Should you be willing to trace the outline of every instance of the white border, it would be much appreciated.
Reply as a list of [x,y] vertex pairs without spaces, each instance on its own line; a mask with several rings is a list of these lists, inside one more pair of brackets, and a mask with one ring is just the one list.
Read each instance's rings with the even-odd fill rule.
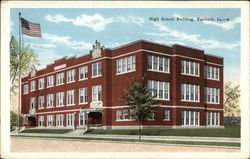
[[[0,68],[2,73],[3,71],[5,76],[1,76],[1,150],[1,157],[6,158],[79,158],[80,155],[83,158],[167,158],[191,158],[208,158],[213,156],[217,158],[249,158],[249,100],[250,96],[249,95],[249,3],[246,1],[222,1],[224,2],[214,1],[199,2],[191,1],[166,1],[168,2],[160,1],[144,1],[146,2],[138,1],[139,2],[134,1],[130,2],[126,1],[122,1],[118,2],[114,1],[97,1],[93,2],[89,1],[82,2],[78,1],[65,2],[61,1],[27,1],[23,2],[11,1],[6,2],[1,2],[1,20],[2,24],[1,31],[1,63],[3,67]],[[30,153],[26,152],[22,153],[14,152],[10,152],[9,124],[9,113],[10,98],[5,96],[10,93],[10,88],[9,79],[9,64],[8,66],[9,58],[9,49],[8,45],[10,40],[9,34],[10,14],[9,8],[49,8],[53,7],[62,8],[71,8],[78,7],[83,6],[86,8],[141,8],[211,8],[215,7],[218,8],[236,8],[238,7],[242,9],[241,16],[242,21],[241,24],[241,87],[242,92],[241,101],[241,106],[244,111],[242,111],[242,124],[244,126],[241,132],[242,140],[241,152],[229,152],[225,153],[221,152],[208,152],[204,153],[192,152],[170,152],[166,153],[162,152],[143,152],[131,153],[109,152],[103,152],[69,153]]]

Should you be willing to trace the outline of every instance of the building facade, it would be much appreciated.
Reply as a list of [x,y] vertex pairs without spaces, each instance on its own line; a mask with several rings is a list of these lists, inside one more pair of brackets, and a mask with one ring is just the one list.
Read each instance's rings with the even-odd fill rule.
[[223,127],[223,58],[211,55],[205,54],[203,50],[177,45],[168,46],[141,40],[111,49],[105,48],[97,41],[88,55],[77,57],[66,57],[59,59],[48,65],[43,70],[34,70],[26,77],[22,78],[22,100],[21,111],[23,119],[23,126],[28,127],[51,128],[79,128],[87,126],[97,126],[107,129],[119,129],[136,128],[137,124],[130,116],[127,112],[128,106],[122,104],[119,99],[124,96],[124,89],[128,89],[128,79],[145,76],[154,97],[161,103],[152,119],[146,121],[142,126],[146,128],[179,128],[210,127]]

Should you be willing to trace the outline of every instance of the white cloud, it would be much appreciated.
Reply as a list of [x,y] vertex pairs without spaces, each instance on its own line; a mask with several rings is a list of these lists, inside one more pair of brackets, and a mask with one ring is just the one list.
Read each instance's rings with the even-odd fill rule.
[[104,30],[106,26],[107,25],[114,22],[133,23],[134,23],[140,26],[141,28],[144,21],[145,20],[141,17],[140,17],[128,16],[130,17],[121,16],[106,18],[101,15],[96,13],[97,14],[91,15],[81,14],[81,15],[74,18],[68,18],[62,15],[58,15],[52,16],[53,15],[48,15],[44,17],[47,21],[55,23],[67,22],[71,22],[72,23],[76,26],[83,26],[88,27],[98,32]]
[[72,19],[65,18],[63,15],[56,15],[54,16],[48,15],[44,17],[47,21],[54,22],[54,23],[67,22],[71,22],[74,20]]
[[144,23],[144,19],[141,17],[137,17],[131,16],[127,17],[123,16],[118,16],[117,19],[117,21],[120,21],[126,23],[134,23],[140,26],[141,28],[143,23]]
[[43,36],[43,38],[50,41],[51,42],[57,43],[60,44],[66,45],[66,46],[75,50],[90,50],[92,48],[92,44],[82,41],[77,41],[71,40],[73,39],[69,36],[61,36],[53,35],[48,33],[44,33]]
[[101,31],[105,29],[106,25],[113,22],[114,21],[113,18],[106,18],[99,14],[89,15],[82,14],[73,19],[67,18],[62,15],[57,15],[53,16],[49,15],[45,16],[44,18],[48,21],[56,23],[65,22],[72,22],[74,25],[79,26],[83,26],[88,27],[94,30],[95,31]]
[[13,31],[13,26],[14,24],[12,20],[10,20],[10,31]]
[[155,42],[161,44],[170,45],[177,44],[181,45],[185,45],[185,43],[178,41],[171,41],[157,40],[152,40]]
[[[234,28],[239,22],[240,24],[240,17],[237,17],[231,21],[223,22],[207,21],[203,20],[205,21],[200,21],[205,24],[214,25],[221,28],[225,30],[230,30]],[[173,17],[178,18],[183,18],[183,16],[179,14],[173,14]],[[197,20],[197,18],[193,17],[188,17],[186,18],[191,18]],[[204,17],[199,17],[202,18]]]
[[232,49],[237,47],[241,44],[238,42],[234,43],[220,42],[221,41],[203,39],[197,34],[189,34],[170,29],[170,28],[160,23],[153,23],[154,26],[158,28],[158,30],[165,32],[163,33],[145,33],[149,35],[151,35],[150,34],[155,36],[159,36],[163,37],[167,35],[168,36],[170,36],[182,41],[191,42],[197,45],[199,45],[203,48],[217,48]]
[[57,48],[57,46],[53,44],[43,44],[45,43],[41,44],[33,43],[29,43],[25,45],[28,45],[32,48],[36,49],[36,48],[40,49],[38,48],[43,48],[47,49],[52,48]]

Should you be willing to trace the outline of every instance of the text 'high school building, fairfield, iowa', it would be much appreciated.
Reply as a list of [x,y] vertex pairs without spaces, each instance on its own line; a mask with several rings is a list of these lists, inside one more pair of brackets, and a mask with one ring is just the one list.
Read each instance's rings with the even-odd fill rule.
[[122,129],[137,128],[138,123],[134,121],[126,110],[128,106],[122,104],[120,100],[124,95],[124,89],[128,89],[128,80],[133,77],[138,78],[145,75],[148,85],[152,89],[152,94],[161,104],[151,119],[143,123],[143,128],[191,128],[214,127],[223,127],[223,58],[211,55],[204,54],[203,50],[182,46],[177,44],[170,46],[163,45],[141,40],[120,46],[112,49],[104,48],[97,40],[89,54],[79,57],[65,57],[55,61],[42,70],[34,70],[26,77],[22,78],[21,112],[23,117],[22,124],[26,127],[53,128],[66,128],[97,127],[107,129]]

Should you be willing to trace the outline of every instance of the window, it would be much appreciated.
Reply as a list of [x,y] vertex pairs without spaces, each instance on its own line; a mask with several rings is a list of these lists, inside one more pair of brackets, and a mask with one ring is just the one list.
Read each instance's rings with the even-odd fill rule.
[[182,125],[191,125],[195,126],[199,125],[199,114],[201,114],[197,111],[181,111],[181,117]]
[[36,99],[36,97],[31,97],[30,102],[30,107],[31,111],[33,109],[35,109]]
[[64,92],[59,92],[57,93],[56,94],[56,104],[57,108],[59,106],[64,106]]
[[67,83],[74,82],[75,80],[75,70],[74,69],[72,70],[67,71]]
[[122,111],[121,110],[117,110],[116,113],[116,120],[122,120]]
[[38,125],[39,127],[43,127],[44,125],[44,116],[39,116],[38,119]]
[[187,84],[182,83],[181,86],[181,101],[199,102],[200,92],[199,85]]
[[79,80],[87,79],[88,77],[88,67],[86,66],[82,66],[84,67],[80,67],[79,70]]
[[43,89],[44,87],[44,78],[40,78],[38,81],[38,89]]
[[80,112],[79,115],[79,125],[82,126],[86,125],[86,124],[87,118],[86,120],[87,117],[84,112]]
[[219,125],[220,121],[220,113],[216,112],[207,112],[206,115],[206,125],[209,126],[219,126],[220,124]]
[[59,72],[56,76],[56,85],[59,85],[64,84],[64,72],[60,73]]
[[92,100],[93,102],[97,101],[101,101],[102,99],[102,86],[100,85],[95,85],[97,86],[92,86]]
[[148,83],[148,85],[152,92],[152,96],[156,99],[170,100],[169,99],[169,90],[170,92],[169,86],[169,82],[165,82],[157,81],[149,80]]
[[74,105],[74,90],[70,90],[68,91],[67,92],[67,105]]
[[129,115],[128,110],[123,110],[123,119],[125,120],[129,120]]
[[54,94],[48,94],[47,97],[47,108],[53,107],[54,103]]
[[50,76],[48,76],[47,79],[47,87],[52,87],[54,84],[54,76],[52,75]]
[[136,66],[135,59],[137,57],[133,56],[129,56],[129,57],[122,58],[117,60],[116,63],[117,61],[117,74],[121,73],[132,72],[130,71],[135,71],[135,67],[136,69],[135,64]]
[[36,81],[34,80],[32,81],[31,82],[31,89],[30,87],[31,91],[35,91],[36,87]]
[[218,67],[214,67],[206,65],[205,66],[205,70],[204,74],[206,79],[217,80],[219,80],[219,68]]
[[64,121],[64,115],[62,114],[57,114],[56,117],[56,126],[58,127],[62,127],[64,124],[63,125]]
[[87,88],[80,88],[79,91],[79,104],[82,104],[87,103],[88,99],[87,101],[88,98],[87,93]]
[[67,114],[67,126],[74,126],[74,122],[75,118],[74,120],[74,114]]
[[44,96],[39,96],[38,99],[38,109],[43,109],[44,107]]
[[28,84],[25,84],[23,87],[23,94],[28,94]]
[[211,104],[219,104],[219,93],[220,89],[218,88],[213,88],[205,87],[205,102]]
[[165,72],[169,73],[169,62],[170,62],[169,58],[162,57],[158,56],[148,55],[148,70],[154,71]]
[[54,126],[54,115],[47,115],[47,127],[51,127]]
[[103,63],[100,62],[92,64],[92,77],[97,77],[102,75],[102,64]]
[[199,69],[200,71],[199,67],[199,63],[195,62],[188,61],[184,60],[182,60],[181,63],[181,74],[186,75],[199,76],[200,72]]
[[170,120],[170,110],[164,110],[163,115],[163,120]]

